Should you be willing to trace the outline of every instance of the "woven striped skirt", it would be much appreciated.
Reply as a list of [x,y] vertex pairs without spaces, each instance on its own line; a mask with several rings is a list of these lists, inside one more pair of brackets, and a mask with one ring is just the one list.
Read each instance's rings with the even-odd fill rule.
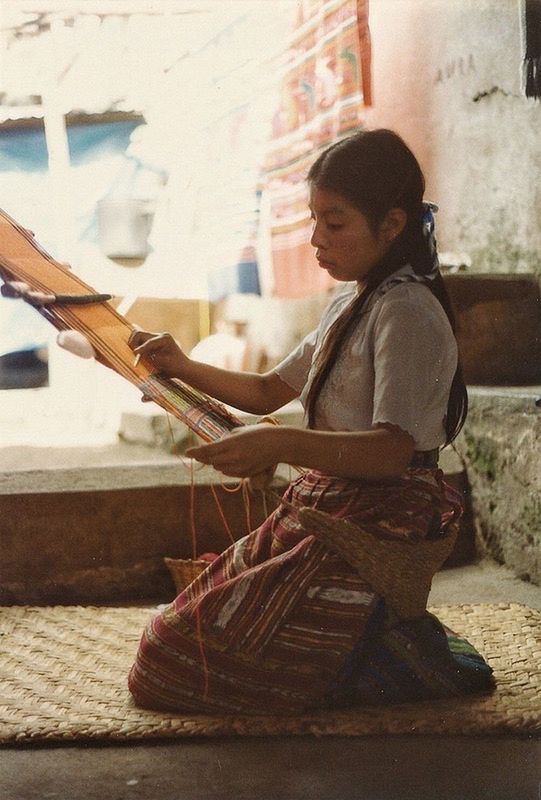
[[[291,714],[327,706],[361,702],[370,703],[433,697],[489,688],[491,670],[467,643],[447,631],[429,614],[406,624],[394,618],[384,602],[348,563],[328,549],[298,523],[294,508],[308,506],[348,520],[380,536],[418,539],[430,534],[435,518],[444,528],[456,525],[461,512],[458,495],[445,484],[441,471],[410,470],[398,481],[383,484],[334,478],[312,471],[290,484],[281,504],[258,529],[233,544],[166,608],[152,619],[144,631],[128,683],[135,702],[142,707],[198,713]],[[456,640],[458,659],[449,645]]]

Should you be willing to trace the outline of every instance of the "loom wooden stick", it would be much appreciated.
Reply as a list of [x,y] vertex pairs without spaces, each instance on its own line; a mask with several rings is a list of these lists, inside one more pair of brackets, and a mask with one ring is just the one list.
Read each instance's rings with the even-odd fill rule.
[[48,304],[36,309],[59,330],[77,330],[86,337],[101,360],[151,398],[161,407],[183,422],[205,441],[212,441],[243,423],[218,402],[179,381],[165,378],[153,372],[143,360],[137,360],[127,342],[135,327],[101,296],[99,302],[70,302],[70,296],[97,295],[96,291],[44,251],[31,234],[0,209],[0,276],[6,281],[23,281],[33,290],[61,296],[59,303]]

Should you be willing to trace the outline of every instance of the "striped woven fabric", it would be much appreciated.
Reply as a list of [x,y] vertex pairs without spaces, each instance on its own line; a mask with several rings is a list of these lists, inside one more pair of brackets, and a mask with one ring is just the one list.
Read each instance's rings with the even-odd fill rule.
[[324,271],[315,269],[314,254],[310,241],[312,228],[309,210],[309,194],[305,179],[308,170],[316,155],[325,147],[356,129],[366,121],[366,107],[371,105],[371,48],[368,22],[369,0],[309,0],[298,4],[297,20],[288,42],[280,90],[280,103],[272,121],[272,135],[267,146],[262,181],[268,204],[272,270],[273,294],[283,297],[301,297],[323,291],[336,284]]
[[[330,551],[300,526],[294,508],[307,505],[352,521],[381,536],[420,539],[431,534],[435,507],[448,524],[460,513],[454,493],[441,481],[441,473],[413,470],[392,487],[332,478],[311,471],[290,485],[281,504],[260,528],[234,544],[146,627],[128,682],[136,702],[144,707],[205,713],[297,713],[326,705],[335,694],[348,658],[368,636],[373,641],[375,629],[384,633],[384,625],[377,622],[381,600],[351,566]],[[418,637],[424,672],[435,647],[441,655],[441,644],[424,635]],[[459,692],[456,681],[441,688],[440,694]],[[381,522],[381,504],[386,503],[385,527]],[[446,665],[452,665],[452,656],[446,649]]]
[[167,404],[168,410],[184,422],[187,426],[204,440],[210,442],[220,438],[224,434],[244,424],[221,404],[210,397],[175,379],[166,379],[158,375],[152,375],[139,384],[139,388],[144,395],[150,397],[159,405]]

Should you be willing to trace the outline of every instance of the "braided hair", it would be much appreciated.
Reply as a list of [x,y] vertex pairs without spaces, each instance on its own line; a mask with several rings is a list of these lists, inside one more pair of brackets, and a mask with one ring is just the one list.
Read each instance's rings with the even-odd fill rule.
[[[308,181],[311,187],[333,192],[341,196],[365,216],[372,233],[376,235],[388,212],[395,207],[406,211],[407,220],[402,232],[397,236],[384,256],[367,275],[364,287],[330,327],[316,358],[314,375],[307,396],[308,427],[314,428],[318,398],[344,344],[360,319],[367,302],[385,279],[407,264],[411,265],[417,279],[425,283],[443,307],[454,332],[456,326],[451,304],[439,268],[434,238],[427,234],[426,216],[427,205],[423,203],[425,184],[423,173],[415,157],[400,136],[390,130],[380,129],[369,131],[362,130],[332,145],[321,154],[309,170]],[[451,385],[445,422],[446,444],[452,443],[465,423],[468,407],[467,392],[459,362]]]

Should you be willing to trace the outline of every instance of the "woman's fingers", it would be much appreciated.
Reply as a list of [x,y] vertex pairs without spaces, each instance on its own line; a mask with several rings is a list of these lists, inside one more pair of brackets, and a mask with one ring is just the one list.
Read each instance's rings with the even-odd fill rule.
[[128,340],[128,344],[134,352],[143,356],[147,356],[160,353],[169,353],[176,345],[172,336],[167,333],[152,333],[144,331],[133,331]]
[[170,333],[154,333],[136,330],[132,332],[128,340],[128,344],[136,355],[136,362],[140,357],[151,361],[154,370],[166,377],[182,377],[187,358]]
[[134,350],[142,345],[147,341],[152,338],[158,336],[159,334],[149,332],[136,329],[137,330],[132,331],[128,340],[128,344],[130,348]]
[[216,458],[228,453],[234,452],[237,445],[235,434],[233,432],[224,434],[220,439],[213,442],[198,445],[187,449],[186,453],[196,458],[202,457],[209,458]]
[[29,290],[30,287],[25,283],[13,281],[7,281],[3,283],[0,289],[2,296],[6,297],[15,298],[20,298],[23,292]]
[[134,352],[139,353],[142,355],[150,355],[165,351],[166,345],[161,335],[157,335],[150,338],[143,342],[139,345],[134,347]]
[[20,298],[32,305],[37,306],[53,303],[55,299],[55,295],[51,293],[47,293],[34,290],[27,283],[19,281],[7,281],[2,285],[1,290],[2,296],[13,298]]
[[216,444],[210,444],[186,449],[186,455],[203,463],[217,465],[220,461],[224,464],[228,458],[224,458],[223,452],[216,448]]
[[[130,336],[128,340],[128,344],[135,354],[135,363],[137,364],[140,358],[147,359],[153,362],[154,358],[154,355],[160,351],[160,346],[156,346],[155,340],[159,338],[159,335],[143,331],[135,330]],[[154,368],[156,365],[152,364]]]
[[204,463],[212,466],[224,474],[239,477],[248,477],[264,471],[270,468],[272,474],[274,467],[270,466],[270,460],[262,450],[246,439],[246,434],[239,435],[232,432],[217,442],[190,448],[186,451],[186,455]]

